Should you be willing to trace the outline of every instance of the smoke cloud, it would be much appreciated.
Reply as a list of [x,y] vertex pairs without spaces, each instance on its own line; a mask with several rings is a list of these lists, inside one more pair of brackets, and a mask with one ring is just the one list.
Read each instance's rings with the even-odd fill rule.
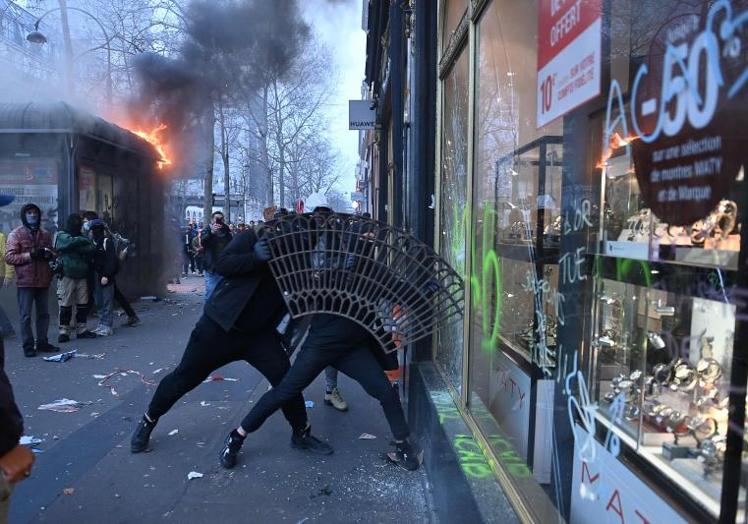
[[220,97],[225,100],[248,100],[253,93],[271,78],[283,78],[288,71],[293,60],[302,51],[310,35],[310,27],[303,21],[298,0],[246,0],[227,2],[197,0],[190,5],[186,14],[186,38],[176,58],[170,59],[150,54],[141,55],[136,62],[140,88],[139,96],[131,102],[132,113],[144,119],[167,123],[169,127],[169,142],[182,145],[177,154],[183,165],[195,161],[193,142],[201,137],[200,124],[213,108],[213,102]]

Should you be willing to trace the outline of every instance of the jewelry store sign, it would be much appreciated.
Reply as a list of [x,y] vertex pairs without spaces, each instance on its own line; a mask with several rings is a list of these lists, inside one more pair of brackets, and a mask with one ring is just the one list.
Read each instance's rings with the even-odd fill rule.
[[538,20],[537,105],[537,126],[542,127],[592,98],[600,94],[601,76],[601,0],[540,0]]
[[[659,523],[678,524],[686,522],[676,511],[599,443],[594,441],[595,451],[592,462],[583,460],[579,447],[575,445],[572,486],[571,517],[570,522],[581,524],[626,523]],[[580,434],[584,433],[584,429],[577,424],[576,432]]]
[[[748,55],[745,50],[748,33],[748,10],[739,8],[740,3],[718,0],[705,13],[701,5],[679,4],[680,12],[672,13],[653,40],[643,63],[636,71],[632,78],[628,120],[631,143],[637,178],[646,204],[659,219],[672,225],[687,226],[707,216],[722,200],[729,197],[745,157],[745,130],[748,123],[747,91],[748,75]],[[613,111],[624,117],[625,112],[609,102],[609,117]],[[616,93],[612,100],[621,105],[620,96]]]

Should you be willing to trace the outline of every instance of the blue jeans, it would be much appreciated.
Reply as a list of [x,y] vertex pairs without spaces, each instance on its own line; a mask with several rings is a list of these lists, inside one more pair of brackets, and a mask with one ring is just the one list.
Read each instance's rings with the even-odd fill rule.
[[18,287],[17,290],[17,296],[19,305],[22,343],[24,349],[34,349],[34,339],[31,322],[32,307],[35,305],[36,309],[36,338],[37,346],[45,346],[48,342],[47,334],[50,320],[49,309],[49,288]]
[[325,370],[326,392],[331,392],[337,387],[338,379],[338,370],[332,366],[328,366]]
[[221,275],[205,270],[205,301],[207,301],[223,278]]
[[98,311],[100,324],[109,327],[113,327],[113,307],[115,284],[113,280],[109,282],[106,286],[101,286],[101,275],[97,274],[95,278],[95,300]]

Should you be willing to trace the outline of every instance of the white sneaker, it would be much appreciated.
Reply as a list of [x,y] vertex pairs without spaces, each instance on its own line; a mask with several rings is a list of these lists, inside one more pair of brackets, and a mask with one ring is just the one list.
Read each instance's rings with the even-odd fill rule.
[[109,336],[113,335],[114,332],[112,328],[107,326],[101,326],[94,332],[99,336],[103,336],[101,337]]
[[338,388],[336,388],[330,393],[325,393],[324,401],[326,405],[331,406],[340,411],[348,411],[348,406],[346,402],[343,398]]

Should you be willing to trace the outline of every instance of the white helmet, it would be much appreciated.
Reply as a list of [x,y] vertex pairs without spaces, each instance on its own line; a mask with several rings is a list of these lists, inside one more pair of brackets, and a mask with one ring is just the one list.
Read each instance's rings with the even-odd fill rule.
[[327,197],[321,193],[316,192],[309,195],[305,200],[304,204],[305,210],[313,211],[317,208],[322,207],[330,209],[330,206]]

